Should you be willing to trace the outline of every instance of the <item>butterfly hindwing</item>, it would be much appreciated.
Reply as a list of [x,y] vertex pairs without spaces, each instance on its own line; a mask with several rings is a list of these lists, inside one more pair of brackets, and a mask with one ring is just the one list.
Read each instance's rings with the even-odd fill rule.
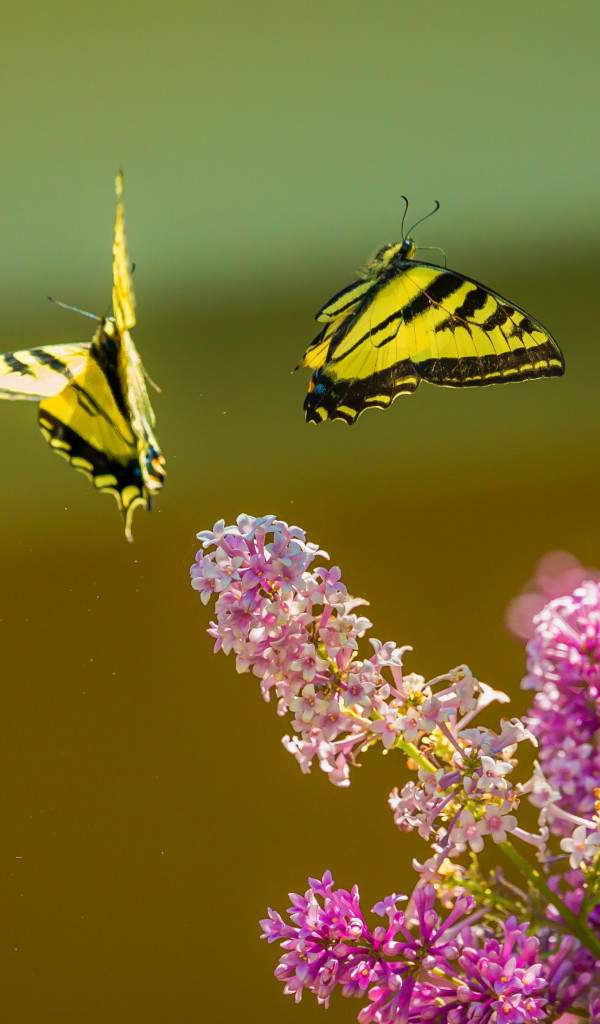
[[137,440],[132,429],[116,369],[114,339],[100,326],[91,347],[84,369],[59,394],[40,403],[38,417],[42,432],[54,450],[69,461],[72,466],[89,477],[98,491],[113,494],[124,517],[126,536],[131,540],[131,522],[135,508],[141,506],[148,507],[148,498],[141,473],[137,448]]
[[332,321],[315,340],[306,355],[304,365],[314,366],[315,370],[304,406],[307,420],[319,422],[327,418],[340,418],[351,424],[367,407],[386,408],[399,393],[411,393],[419,384],[419,375],[410,359],[407,346],[402,335],[398,338],[400,323],[398,312],[406,300],[405,287],[396,280],[382,287],[372,282],[345,316]]
[[140,357],[127,329],[121,337],[121,379],[129,413],[130,424],[136,438],[139,465],[146,488],[150,494],[161,488],[164,476],[164,459],[160,451],[154,431],[155,416],[148,395],[145,380],[145,373]]
[[401,245],[385,247],[365,272],[365,279],[337,294],[316,317],[326,325],[307,351],[301,365],[315,369],[304,407],[308,421],[320,422],[327,418],[340,418],[351,424],[367,407],[387,408],[398,395],[414,392],[422,379],[443,387],[477,386],[563,374],[565,364],[556,342],[540,323],[498,293],[456,272],[405,257],[409,244],[405,243],[404,259],[394,258]]

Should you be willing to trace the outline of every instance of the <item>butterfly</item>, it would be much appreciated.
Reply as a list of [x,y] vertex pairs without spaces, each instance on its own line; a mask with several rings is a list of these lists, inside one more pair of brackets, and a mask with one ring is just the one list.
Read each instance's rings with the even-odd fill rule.
[[330,417],[352,424],[366,408],[387,408],[398,395],[413,393],[422,379],[446,387],[480,386],[564,374],[564,360],[558,345],[545,327],[521,308],[488,287],[464,275],[440,266],[414,259],[416,247],[409,233],[403,235],[402,241],[384,245],[361,271],[359,280],[337,293],[317,314],[315,320],[325,325],[307,350],[298,367],[311,367],[314,371],[304,405],[306,420],[318,423]]
[[131,523],[136,507],[151,509],[151,497],[163,487],[165,462],[154,433],[155,418],[146,389],[146,373],[130,334],[135,322],[135,301],[126,251],[123,205],[123,175],[119,170],[116,180],[117,203],[113,249],[113,316],[103,318],[85,313],[100,323],[91,342],[45,346],[0,355],[0,398],[39,401],[38,420],[43,434],[52,448],[75,468],[88,476],[98,491],[113,494],[124,519],[126,539],[132,540]]

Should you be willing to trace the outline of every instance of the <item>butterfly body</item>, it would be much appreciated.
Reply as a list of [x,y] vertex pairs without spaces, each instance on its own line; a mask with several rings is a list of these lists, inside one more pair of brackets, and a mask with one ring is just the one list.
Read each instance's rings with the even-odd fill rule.
[[556,342],[539,321],[495,291],[457,272],[414,259],[415,244],[408,236],[400,242],[384,245],[366,265],[358,281],[339,292],[317,313],[316,320],[325,325],[299,364],[315,370],[304,405],[307,421],[320,422],[328,418],[338,418],[352,424],[367,407],[388,407],[399,394],[414,393],[421,380],[447,387],[479,386],[546,376],[560,376],[564,371],[564,360]]
[[144,369],[129,331],[135,323],[134,300],[126,254],[123,221],[121,174],[117,178],[118,199],[113,252],[113,317],[102,318],[91,342],[41,347],[0,356],[0,397],[39,401],[38,421],[43,434],[53,449],[74,467],[89,477],[98,491],[113,494],[124,519],[126,538],[130,540],[133,513],[137,507],[151,508],[151,496],[162,488],[164,479],[164,460],[154,433],[154,415],[147,393]]

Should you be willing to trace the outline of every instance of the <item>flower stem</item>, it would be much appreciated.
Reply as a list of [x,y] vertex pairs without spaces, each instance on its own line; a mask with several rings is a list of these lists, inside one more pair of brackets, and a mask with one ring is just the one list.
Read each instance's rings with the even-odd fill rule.
[[398,739],[397,739],[394,746],[402,750],[414,761],[421,767],[429,772],[433,772],[435,770],[432,764],[422,755],[414,744]]
[[584,921],[580,920],[578,916],[566,906],[562,900],[551,890],[538,870],[531,865],[512,845],[509,841],[498,844],[504,853],[536,890],[543,896],[546,901],[554,906],[573,935],[578,938],[596,959],[600,961],[600,941]]

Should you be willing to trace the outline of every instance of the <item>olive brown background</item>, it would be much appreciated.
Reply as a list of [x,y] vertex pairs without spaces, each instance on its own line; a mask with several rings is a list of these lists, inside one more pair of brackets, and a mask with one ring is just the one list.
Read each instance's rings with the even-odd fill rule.
[[[11,1024],[47,1022],[352,1021],[359,1004],[335,999],[329,1014],[308,998],[297,1008],[272,977],[277,950],[258,941],[258,918],[329,866],[340,885],[360,884],[365,907],[412,884],[410,861],[424,846],[395,831],[385,797],[402,776],[402,758],[369,753],[348,790],[335,790],[318,770],[305,778],[279,744],[284,725],[261,700],[255,677],[236,675],[233,660],[215,656],[205,630],[210,616],[188,584],[197,531],[241,513],[276,513],[328,549],[351,591],[370,600],[375,636],[415,646],[406,667],[432,676],[466,660],[479,677],[511,691],[521,712],[524,651],[503,629],[503,610],[548,548],[568,547],[587,564],[600,565],[598,454],[598,37],[600,13],[589,3],[298,3],[72,2],[31,3],[3,14],[1,350],[87,339],[90,323],[48,304],[46,294],[103,314],[109,306],[115,169],[124,166],[127,233],[138,301],[137,344],[162,393],[153,399],[169,478],[152,514],[136,513],[133,545],[126,544],[115,506],[51,453],[40,437],[31,403],[1,403],[1,688],[0,1017]],[[356,425],[306,426],[301,407],[309,375],[290,373],[316,331],[311,316],[381,243],[399,238],[404,192],[410,199],[409,224],[441,201],[441,211],[416,230],[418,243],[444,246],[450,266],[488,283],[542,319],[564,348],[568,371],[563,379],[460,392],[425,386],[387,412],[367,412]]]

